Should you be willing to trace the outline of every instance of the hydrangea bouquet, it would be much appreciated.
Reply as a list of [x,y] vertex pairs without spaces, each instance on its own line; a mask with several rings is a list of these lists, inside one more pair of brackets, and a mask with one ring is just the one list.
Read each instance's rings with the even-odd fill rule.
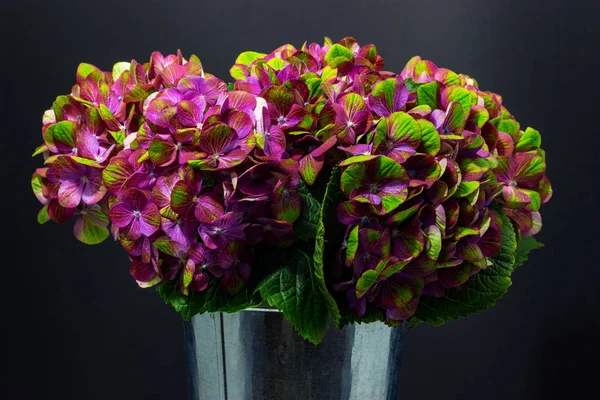
[[75,220],[73,233],[82,243],[97,244],[112,236],[129,254],[129,272],[141,287],[155,287],[162,299],[186,319],[203,312],[234,312],[266,303],[279,309],[302,337],[318,344],[332,321],[338,328],[353,322],[385,321],[388,325],[442,324],[447,320],[487,309],[508,290],[511,272],[526,260],[528,252],[542,245],[532,238],[541,228],[540,206],[552,197],[539,132],[531,128],[523,129],[495,93],[479,90],[476,80],[414,56],[399,74],[383,70],[384,62],[374,45],[361,46],[351,37],[334,43],[327,37],[323,44],[284,45],[267,54],[250,51],[240,54],[230,71],[234,81],[229,84],[205,71],[197,56],[152,54],[149,62],[118,62],[109,73],[89,64],[79,64],[71,94],[59,96],[43,117],[43,143],[33,155],[43,154],[44,166],[33,173],[32,189],[43,206],[38,215],[38,222]]

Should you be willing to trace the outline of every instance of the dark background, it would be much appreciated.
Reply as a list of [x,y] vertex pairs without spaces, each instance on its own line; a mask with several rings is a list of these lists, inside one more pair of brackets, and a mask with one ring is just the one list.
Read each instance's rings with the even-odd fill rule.
[[596,387],[598,341],[598,163],[599,127],[598,123],[599,12],[593,1],[395,1],[373,0],[336,2],[302,1],[75,1],[39,2],[19,0],[4,4],[1,13],[1,74],[2,236],[3,266],[0,285],[2,296],[2,398],[10,399],[184,399],[186,392],[181,320],[151,289],[141,290],[129,276],[127,255],[111,240],[93,248],[80,243],[72,236],[72,223],[37,226],[35,215],[39,206],[29,187],[31,173],[43,160],[29,156],[41,141],[41,116],[57,95],[71,91],[78,62],[85,61],[109,70],[114,62],[135,59],[144,62],[152,51],[197,53],[207,70],[227,80],[229,67],[239,52],[249,49],[267,52],[284,43],[322,42],[324,34],[336,41],[347,35],[355,36],[361,44],[375,43],[386,61],[386,69],[398,71],[416,53],[440,65],[475,77],[482,88],[500,93],[520,122],[541,130],[548,157],[548,172],[556,194],[543,209],[544,228],[539,237],[546,245],[515,273],[512,289],[491,311],[437,328],[422,326],[408,333],[403,367],[405,399],[533,399],[574,398]]

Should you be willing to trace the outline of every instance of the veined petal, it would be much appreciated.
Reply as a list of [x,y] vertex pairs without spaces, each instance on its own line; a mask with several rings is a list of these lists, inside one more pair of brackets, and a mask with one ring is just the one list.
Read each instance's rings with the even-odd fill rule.
[[170,195],[170,205],[174,211],[180,214],[187,212],[187,210],[195,204],[194,199],[195,194],[191,187],[185,181],[181,180],[174,185]]
[[442,247],[441,232],[439,228],[435,225],[431,225],[423,229],[424,234],[426,239],[425,246],[425,251],[430,259],[437,260]]
[[540,156],[529,153],[518,153],[515,155],[516,165],[516,171],[515,176],[516,180],[520,186],[522,185],[529,188],[534,188],[538,186],[539,181],[543,176],[546,168],[544,160]]
[[365,179],[366,175],[366,168],[365,163],[357,163],[351,165],[343,171],[341,178],[341,188],[346,197],[349,197],[351,193],[355,188],[360,186]]
[[248,112],[253,112],[257,104],[256,97],[244,91],[235,90],[227,93],[227,96],[222,105],[223,110],[232,109]]
[[502,192],[502,196],[506,204],[510,208],[521,208],[526,206],[532,201],[528,194],[516,187],[516,186],[509,185],[503,187]]
[[296,188],[287,187],[284,183],[281,182],[275,187],[272,198],[271,210],[275,219],[292,223],[296,221],[300,217],[302,205],[302,202],[300,194]]
[[202,223],[209,223],[215,220],[224,215],[224,206],[214,196],[210,195],[203,195],[198,198],[195,209],[195,217]]
[[82,165],[76,162],[67,156],[61,156],[56,159],[52,164],[52,168],[57,179],[62,182],[66,181],[70,181],[77,182],[84,176],[86,172],[86,168]]
[[464,262],[457,266],[449,268],[442,268],[437,271],[439,283],[446,288],[452,288],[461,285],[467,281],[474,271],[474,267],[471,263]]
[[478,245],[474,243],[469,240],[461,240],[458,245],[457,249],[457,253],[458,257],[463,259],[468,262],[480,268],[485,268],[487,264],[482,252]]
[[150,159],[155,165],[160,166],[167,166],[171,164],[176,160],[177,152],[177,148],[170,136],[164,137],[160,135],[156,135],[152,140],[148,149]]
[[64,222],[68,220],[72,217],[76,210],[76,208],[66,208],[60,205],[58,201],[52,198],[48,204],[48,214],[51,219],[55,222],[60,223]]
[[276,126],[272,126],[269,131],[264,133],[264,141],[263,150],[265,154],[271,159],[277,160],[281,159],[286,147],[286,140],[285,135],[281,129]]
[[396,143],[400,142],[400,141],[414,148],[418,147],[421,136],[421,130],[416,121],[409,114],[402,112],[395,112],[385,119],[386,137]]
[[220,155],[235,147],[238,138],[236,133],[228,126],[223,123],[217,123],[212,125],[201,133],[200,138],[200,148],[210,155]]
[[134,217],[133,210],[125,203],[121,202],[112,207],[109,212],[110,219],[113,224],[119,228],[123,228],[129,225],[133,221]]
[[103,198],[106,193],[106,189],[103,184],[101,171],[92,167],[87,167],[86,183],[83,189],[82,195],[82,199],[84,203],[89,204],[94,204],[98,202]]
[[152,280],[156,275],[156,273],[151,263],[144,263],[140,260],[136,259],[131,262],[129,271],[131,276],[138,282],[147,282]]
[[61,183],[60,187],[58,191],[58,198],[60,205],[66,208],[71,208],[76,207],[80,204],[85,184],[86,183],[79,181],[66,181]]
[[391,243],[392,249],[391,251],[393,256],[401,260],[408,260],[418,256],[424,248],[424,238],[423,234],[419,228],[417,223],[412,223],[392,230],[392,239]]
[[184,126],[191,127],[196,127],[202,124],[204,115],[204,111],[206,107],[206,102],[203,97],[199,96],[197,101],[193,102],[188,100],[183,100],[177,104],[177,113],[179,120]]
[[109,232],[107,228],[109,220],[108,216],[106,216],[98,205],[86,207],[83,211],[82,209],[81,215],[74,224],[74,233],[77,239],[86,244],[90,244],[91,245],[100,243],[109,237]]
[[284,86],[269,86],[261,95],[269,104],[273,105],[279,114],[277,117],[281,116],[285,117],[295,102],[295,98],[292,90]]
[[513,180],[516,174],[517,170],[517,163],[515,159],[511,157],[498,157],[497,161],[499,165],[493,170],[499,182],[502,182],[506,184],[510,184]]
[[240,164],[245,160],[246,154],[243,150],[239,149],[235,149],[227,153],[226,155],[219,157],[217,170],[227,169]]
[[303,179],[308,185],[312,185],[315,181],[324,164],[324,161],[316,160],[312,154],[308,154],[300,160],[300,168],[299,172]]
[[414,292],[413,279],[408,275],[403,273],[399,273],[380,283],[380,290],[378,298],[378,303],[383,307],[387,309],[405,306],[413,298]]
[[514,145],[512,137],[508,134],[504,132],[497,132],[498,138],[496,143],[496,147],[499,156],[507,156],[507,157],[512,155],[514,150]]
[[139,229],[141,234],[145,236],[150,236],[156,232],[159,229],[161,217],[157,206],[153,203],[148,203],[141,212],[141,216],[139,219]]
[[230,127],[234,129],[240,139],[246,138],[253,129],[253,122],[251,117],[245,112],[237,111],[232,110],[225,115],[225,121]]

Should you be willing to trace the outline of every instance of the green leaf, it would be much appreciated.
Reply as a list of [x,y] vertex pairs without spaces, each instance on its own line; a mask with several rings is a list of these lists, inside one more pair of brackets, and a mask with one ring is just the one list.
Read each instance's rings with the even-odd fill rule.
[[201,312],[215,312],[234,313],[242,310],[260,305],[262,301],[259,296],[244,288],[234,295],[230,295],[225,292],[215,280],[214,283],[207,288],[204,292],[192,294],[191,293],[192,301],[197,300],[193,298],[201,294],[200,301],[204,301],[204,305],[201,310]]
[[195,296],[196,293],[192,293],[190,296],[186,296],[180,292],[176,280],[172,281],[164,281],[155,286],[159,295],[164,302],[173,306],[176,312],[180,314],[184,320],[188,320],[195,315],[200,313],[200,310],[204,304],[200,299],[203,296]]
[[37,221],[40,225],[43,224],[44,224],[51,220],[51,219],[48,213],[48,205],[46,205],[38,212],[37,217]]
[[408,331],[408,330],[413,329],[420,325],[420,324],[424,322],[422,321],[417,318],[413,316],[414,317],[409,318],[406,322],[404,329]]
[[437,109],[437,101],[439,88],[438,83],[439,82],[433,81],[422,85],[418,87],[417,92],[417,105],[427,105],[433,109]]
[[295,221],[294,231],[295,229],[297,239],[307,241],[315,238],[316,237],[320,214],[321,204],[307,191],[301,191],[302,211],[299,219]]
[[528,259],[528,254],[532,251],[544,247],[543,243],[537,241],[534,237],[529,236],[527,237],[522,237],[519,243],[515,257],[515,263],[512,269],[515,269],[520,266],[524,264]]
[[[332,239],[337,236],[334,228],[342,226],[337,219],[337,211],[336,207],[340,203],[343,196],[340,190],[340,172],[339,168],[333,168],[328,182],[326,186],[325,193],[321,205],[315,243],[315,248],[313,257],[314,263],[314,274],[317,281],[318,288],[323,296],[324,300],[336,326],[339,324],[340,316],[340,312],[334,299],[329,291],[325,282],[324,273],[324,263],[326,258],[325,241],[331,241],[335,246],[340,244]],[[331,235],[327,234],[326,229],[333,231]]]
[[339,327],[340,329],[347,325],[356,323],[360,324],[364,324],[376,322],[382,322],[386,320],[385,314],[384,310],[372,304],[367,304],[366,312],[363,316],[359,316],[352,310],[348,308],[342,309],[342,316],[340,320]]
[[[321,342],[329,327],[329,312],[323,296],[319,288],[319,284],[315,278],[313,260],[305,253],[297,249],[286,253],[289,255],[280,260],[275,259],[272,261],[282,266],[258,284],[255,293],[260,293],[261,297],[281,311],[286,319],[290,322],[301,336],[316,345]],[[275,252],[270,255],[275,257]]]
[[514,269],[515,261],[515,252],[517,247],[515,231],[511,222],[502,210],[498,210],[503,221],[502,234],[502,246],[500,252],[494,257],[490,258],[492,265],[482,270],[474,276],[469,286],[464,290],[449,289],[444,296],[438,298],[422,296],[415,317],[425,322],[438,326],[451,319],[457,319],[478,312],[483,311],[494,305],[499,298],[506,292],[511,283],[510,276]]
[[252,307],[259,305],[261,301],[259,297],[252,293],[246,290],[242,290],[233,296],[228,295],[220,286],[220,282],[215,279],[211,279],[207,288],[202,292],[196,292],[190,291],[189,296],[183,295],[179,289],[177,280],[171,281],[163,281],[156,286],[157,291],[164,302],[172,305],[176,312],[180,314],[184,320],[190,320],[194,315],[206,312],[217,312],[234,313]]

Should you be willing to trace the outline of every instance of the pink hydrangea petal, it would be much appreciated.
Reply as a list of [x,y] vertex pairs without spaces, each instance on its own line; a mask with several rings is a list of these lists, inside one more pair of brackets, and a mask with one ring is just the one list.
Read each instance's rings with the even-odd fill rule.
[[60,205],[66,208],[71,208],[76,207],[80,204],[85,186],[86,186],[84,182],[78,181],[66,181],[61,184],[58,193],[58,197]]
[[129,225],[133,221],[134,217],[133,211],[128,204],[124,203],[119,203],[112,207],[109,212],[109,216],[112,223],[119,228],[123,228]]

